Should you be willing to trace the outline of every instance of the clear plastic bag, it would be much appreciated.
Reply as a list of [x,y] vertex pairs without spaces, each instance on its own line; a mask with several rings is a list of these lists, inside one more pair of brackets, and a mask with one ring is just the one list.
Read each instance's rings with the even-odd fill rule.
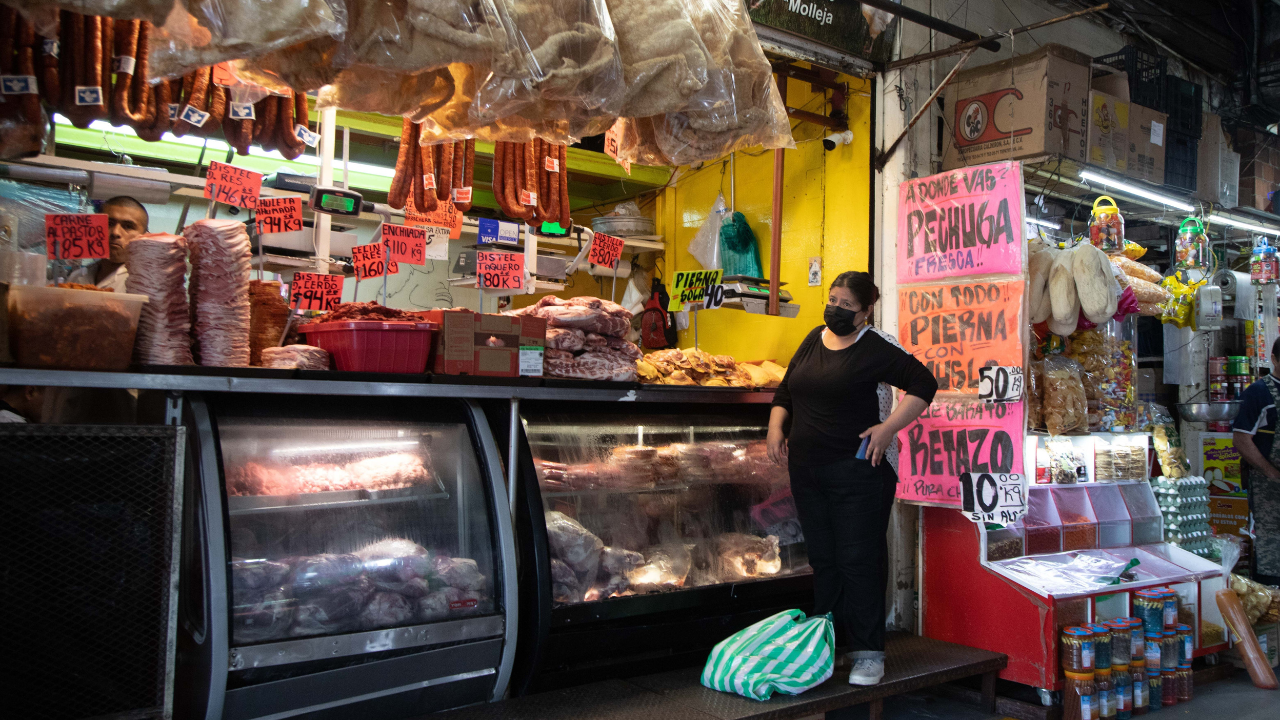
[[676,165],[716,159],[734,150],[761,145],[767,148],[794,148],[789,119],[773,78],[771,66],[763,52],[742,0],[693,0],[685,5],[711,57],[707,82],[680,112],[669,113],[655,120],[655,135],[664,154]]
[[679,111],[685,107],[691,97],[706,85],[712,56],[696,30],[683,0],[606,0],[611,19],[616,33],[626,86],[620,114],[625,117],[645,117]]
[[332,83],[321,88],[317,101],[317,108],[335,107],[358,112],[373,112],[389,115],[404,115],[413,118],[424,116],[442,107],[453,98],[455,89],[453,77],[447,68],[415,73],[405,73],[371,66],[361,65],[344,70]]
[[1027,406],[1028,428],[1033,429],[1043,429],[1044,425],[1044,361],[1032,361],[1029,365],[1027,395]]
[[1083,370],[1076,361],[1060,356],[1050,356],[1044,362],[1044,412],[1046,429],[1052,436],[1086,429],[1087,415],[1086,399],[1082,376]]
[[540,116],[568,120],[572,109],[580,109],[591,115],[616,115],[621,107],[625,85],[616,37],[604,0],[496,0],[511,41],[493,56],[491,74],[480,88],[472,117],[479,124],[487,123],[519,112],[529,105],[541,101],[564,102],[567,107],[548,106],[541,109]]
[[228,60],[252,58],[325,36],[342,37],[346,27],[327,0],[275,0],[271,2],[248,2],[241,0],[183,0],[185,11],[175,10],[163,25],[157,25],[151,36],[150,66],[153,78],[175,78],[195,69],[209,66]]
[[689,252],[706,269],[715,269],[720,268],[720,251],[719,234],[720,228],[727,214],[727,210],[722,193],[719,194],[709,210],[706,218],[689,244]]
[[101,16],[125,19],[145,19],[156,25],[162,25],[173,10],[176,0],[4,0],[3,4],[19,9],[36,23],[38,33],[41,28],[39,20],[46,11],[61,9],[85,15]]
[[619,139],[618,162],[654,166],[668,166],[673,164],[663,153],[657,142],[654,127],[655,118],[649,117],[638,118],[628,117],[619,117],[614,124]]

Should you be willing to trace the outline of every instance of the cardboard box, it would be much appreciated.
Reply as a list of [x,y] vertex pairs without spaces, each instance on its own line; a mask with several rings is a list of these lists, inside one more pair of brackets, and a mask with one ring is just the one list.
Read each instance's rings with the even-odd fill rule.
[[1238,535],[1241,528],[1247,527],[1249,516],[1248,498],[1217,496],[1211,496],[1209,502],[1209,523],[1218,534]]
[[1093,165],[1120,173],[1126,172],[1128,164],[1128,139],[1130,103],[1098,90],[1091,90],[1089,94],[1088,151],[1088,162]]
[[1086,162],[1086,129],[1088,118],[1091,58],[1065,46],[1049,43],[1034,52],[958,73],[946,90],[948,142],[944,152],[943,169],[948,170],[964,166],[1057,153],[1080,162]]
[[520,317],[490,314],[483,315],[464,309],[436,309],[424,312],[424,319],[441,324],[430,365],[432,373],[500,377],[541,376],[546,339],[546,319],[530,316]]
[[1129,107],[1129,130],[1128,135],[1129,149],[1126,176],[1158,184],[1163,184],[1165,172],[1165,144],[1164,137],[1168,115],[1146,107],[1131,103]]
[[516,317],[503,315],[486,314],[477,316],[474,332],[474,374],[480,376],[509,377],[528,376],[541,377],[546,338],[547,321],[543,318],[531,316]]
[[[1272,668],[1280,667],[1280,624],[1274,623],[1254,625],[1252,630],[1257,638],[1261,649]],[[1244,661],[1239,651],[1235,646],[1233,636],[1233,646],[1223,654],[1235,666],[1239,668],[1245,668]]]
[[1203,433],[1200,438],[1201,450],[1200,474],[1209,482],[1209,491],[1211,495],[1247,497],[1243,487],[1243,458],[1234,445],[1233,435],[1226,433]]
[[1203,133],[1198,147],[1197,170],[1197,190],[1195,197],[1202,200],[1220,204],[1225,208],[1234,208],[1239,205],[1240,189],[1240,154],[1230,149],[1227,138],[1223,132],[1220,117],[1210,113],[1203,113]]

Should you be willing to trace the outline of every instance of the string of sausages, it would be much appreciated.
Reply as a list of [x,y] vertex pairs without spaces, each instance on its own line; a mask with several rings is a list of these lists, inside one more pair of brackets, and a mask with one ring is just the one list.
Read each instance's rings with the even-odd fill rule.
[[[33,26],[13,9],[6,6],[0,14],[0,75],[35,76],[35,48],[37,41]],[[29,93],[8,95],[3,106],[3,116],[29,124],[37,124],[41,121],[39,89],[33,87]]]
[[394,176],[388,194],[388,205],[396,209],[403,209],[407,206],[419,212],[434,212],[441,202],[452,201],[456,209],[462,213],[470,210],[472,203],[472,187],[474,175],[475,147],[473,140],[420,145],[421,126],[406,118],[403,122],[399,149]]
[[571,227],[570,204],[565,171],[567,164],[567,147],[536,138],[526,143],[499,142],[495,144],[493,180],[492,185],[495,199],[503,213],[514,219],[524,220],[533,227],[539,227],[544,222],[558,223],[564,228]]

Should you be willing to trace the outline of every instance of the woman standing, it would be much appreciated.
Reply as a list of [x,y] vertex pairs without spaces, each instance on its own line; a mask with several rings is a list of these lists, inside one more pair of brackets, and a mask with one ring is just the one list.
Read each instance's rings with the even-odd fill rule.
[[[885,595],[887,580],[887,529],[897,483],[894,442],[897,432],[917,418],[929,405],[938,387],[935,378],[921,363],[869,324],[879,293],[869,273],[845,271],[831,285],[823,326],[814,329],[799,346],[775,395],[768,432],[768,449],[771,460],[789,465],[791,486],[814,575],[815,614],[833,613],[839,640],[852,649],[851,685],[875,685],[884,675]],[[891,392],[882,383],[907,391],[896,409],[890,414]]]

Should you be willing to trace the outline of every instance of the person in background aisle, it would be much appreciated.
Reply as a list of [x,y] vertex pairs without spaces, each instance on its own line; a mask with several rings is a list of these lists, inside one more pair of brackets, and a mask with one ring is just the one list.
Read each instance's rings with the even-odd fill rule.
[[[1246,389],[1242,396],[1240,410],[1233,422],[1233,444],[1246,462],[1247,473],[1245,486],[1254,526],[1252,565],[1253,578],[1263,584],[1280,585],[1280,445],[1274,442],[1277,423],[1277,408],[1280,404],[1280,382],[1275,375],[1265,375]],[[1272,368],[1280,368],[1280,338],[1272,347]]]
[[101,210],[109,217],[110,256],[74,271],[68,278],[68,282],[96,286],[100,288],[110,288],[119,293],[126,293],[125,284],[128,274],[126,267],[128,245],[136,238],[148,232],[149,216],[144,206],[132,197],[118,196],[105,201]]
[[41,421],[45,394],[45,388],[37,386],[8,385],[10,386],[0,386],[0,423],[37,423]]
[[[883,678],[888,560],[886,534],[896,492],[896,434],[927,409],[938,388],[934,376],[890,336],[869,326],[880,293],[867,272],[844,272],[833,281],[824,315],[825,326],[816,327],[799,346],[774,397],[768,432],[768,453],[773,462],[789,466],[791,487],[814,575],[815,613],[834,615],[839,644],[848,645],[854,665],[848,682],[872,686]],[[890,385],[907,392],[893,412]]]

